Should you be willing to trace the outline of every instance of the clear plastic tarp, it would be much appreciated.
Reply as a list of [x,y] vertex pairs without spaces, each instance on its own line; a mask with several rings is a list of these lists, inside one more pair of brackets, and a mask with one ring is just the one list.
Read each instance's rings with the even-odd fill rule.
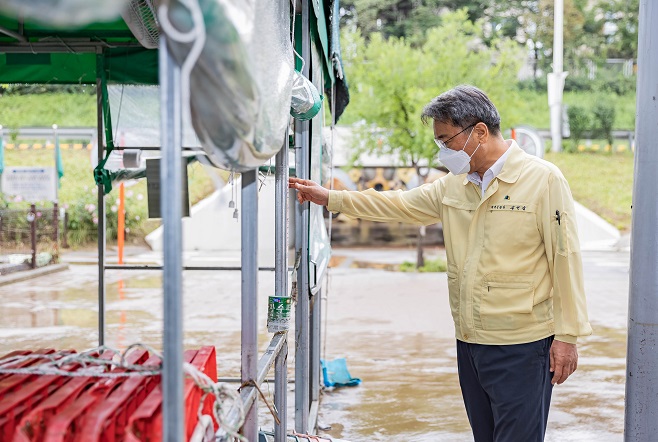
[[[112,137],[115,147],[119,149],[128,148],[161,148],[160,86],[128,85],[108,85],[108,94],[110,107],[112,130]],[[184,118],[182,126],[182,144],[184,148],[200,148],[201,145],[188,118]]]
[[[285,142],[290,113],[293,67],[293,53],[290,38],[290,3],[286,1],[262,1],[200,0],[200,4],[204,19],[206,38],[200,57],[191,72],[190,85],[190,109],[192,123],[204,151],[215,166],[238,171],[246,171],[262,165],[280,149]],[[189,32],[193,27],[192,14],[174,0],[169,1],[171,23],[182,32]],[[194,44],[176,40],[174,35],[168,42],[173,55],[179,63],[184,62]]]
[[[310,269],[311,273],[310,278],[311,292],[315,294],[322,287],[322,282],[329,264],[331,252],[330,242],[324,218],[324,206],[310,204],[310,219],[309,252],[311,264]],[[323,118],[323,111],[310,121],[312,129],[311,148],[311,162],[310,179],[324,185],[330,177],[330,163],[329,152],[324,148],[322,132]],[[312,42],[312,70],[311,77],[318,90],[322,90],[323,80],[321,60],[316,45]]]

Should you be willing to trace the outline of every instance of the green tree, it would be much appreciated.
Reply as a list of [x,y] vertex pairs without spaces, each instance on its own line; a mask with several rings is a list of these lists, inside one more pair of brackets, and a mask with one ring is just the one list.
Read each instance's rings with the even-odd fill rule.
[[[535,51],[536,61],[539,67],[545,72],[551,71],[552,67],[554,28],[554,0],[538,0],[536,12],[526,14],[525,19],[528,24],[528,35],[541,50]],[[564,62],[565,70],[570,71],[576,62],[580,60],[579,53],[582,48],[579,44],[585,22],[585,14],[581,8],[582,4],[574,0],[564,0],[564,23],[563,34]]]
[[[435,164],[437,148],[432,141],[431,128],[423,126],[419,118],[423,106],[441,92],[463,83],[473,84],[485,90],[501,111],[506,127],[519,123],[522,117],[515,109],[517,97],[515,87],[516,75],[524,58],[517,45],[509,39],[498,39],[490,46],[484,45],[482,23],[470,21],[465,10],[443,15],[443,26],[428,30],[426,43],[421,48],[414,48],[407,40],[399,38],[386,39],[379,33],[373,33],[368,43],[359,31],[344,33],[342,45],[346,72],[350,79],[352,99],[346,120],[356,121],[361,120],[387,132],[387,143],[370,144],[364,149],[385,154],[395,153],[405,165],[417,167],[423,159],[431,165]],[[379,138],[382,134],[374,134],[372,140]]]
[[358,28],[367,41],[372,33],[380,33],[386,38],[393,37],[409,39],[413,42],[421,42],[426,31],[441,24],[441,15],[445,12],[466,8],[470,20],[474,21],[484,16],[486,8],[491,0],[349,0],[342,2],[344,12]]
[[423,125],[420,119],[422,108],[436,95],[459,84],[470,83],[486,91],[503,116],[503,123],[507,128],[520,122],[522,117],[516,109],[518,101],[515,85],[517,73],[523,60],[518,44],[509,39],[498,39],[487,45],[483,43],[484,35],[481,22],[470,22],[466,9],[442,15],[442,26],[428,30],[425,44],[418,49],[402,38],[385,38],[379,33],[373,33],[368,43],[359,31],[345,33],[342,43],[346,74],[351,82],[351,103],[346,112],[346,120],[360,120],[366,123],[359,129],[354,151],[356,158],[363,152],[395,156],[400,160],[398,166],[414,167],[421,179],[427,174],[427,167],[437,167],[438,148],[433,141],[432,129]]
[[[511,38],[530,49],[536,61],[535,77],[541,71],[546,72],[551,71],[553,38],[554,0],[348,0],[343,2],[343,12],[368,41],[372,33],[380,32],[385,38],[394,37],[403,37],[416,46],[424,44],[426,31],[441,24],[443,14],[465,7],[470,21],[482,20],[483,40],[486,44],[491,44],[500,38]],[[587,75],[592,63],[600,65],[608,58],[635,58],[637,50],[637,24],[639,0],[564,0],[565,21],[564,34],[564,65],[571,78],[578,77],[577,81],[589,81]]]
[[605,33],[606,41],[607,56],[611,58],[620,58],[631,59],[637,57],[638,30],[639,0],[600,0],[597,4],[596,10],[604,19],[608,26]]

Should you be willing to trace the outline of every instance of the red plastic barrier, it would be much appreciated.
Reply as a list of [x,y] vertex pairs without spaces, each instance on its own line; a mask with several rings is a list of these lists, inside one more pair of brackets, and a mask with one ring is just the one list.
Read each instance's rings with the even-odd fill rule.
[[[147,396],[161,381],[161,375],[156,376],[143,376],[129,378],[118,387],[105,401],[98,403],[87,412],[84,425],[74,438],[78,442],[95,441],[110,442],[123,441],[128,419]],[[152,356],[144,363],[144,367],[157,368],[161,362],[160,357]]]
[[[126,442],[160,442],[162,438],[162,391],[159,384],[151,393],[129,420],[128,427],[126,431]],[[202,391],[195,385],[193,380],[187,378],[185,382],[184,389],[185,411],[185,429],[186,441],[191,437],[198,420],[198,412]],[[186,351],[184,357],[185,361],[190,363],[210,377],[215,383],[217,379],[216,352],[214,346],[205,346],[198,351]],[[202,413],[212,415],[212,408],[214,401],[214,397],[208,396],[204,402]]]
[[[28,379],[30,375],[0,374],[0,400],[2,400],[4,396],[12,391],[24,381]],[[24,361],[9,365],[10,368],[25,368],[39,361],[36,359],[23,360]],[[55,349],[41,349],[35,352],[28,352],[23,355],[46,355],[54,353]]]
[[[16,427],[24,413],[28,412],[33,408],[44,400],[62,385],[71,378],[57,375],[34,375],[34,379],[23,384],[18,388],[7,393],[0,404],[0,435],[3,440],[11,440]],[[55,360],[71,354],[71,350],[64,352],[57,352],[52,355]],[[80,364],[74,363],[61,368],[66,371],[74,371],[78,369]],[[25,375],[17,375],[22,379],[26,379]]]
[[[127,379],[126,377],[119,377],[115,378],[102,378],[98,381],[88,390],[82,393],[77,399],[58,414],[52,418],[47,427],[45,433],[44,442],[73,442],[76,435],[76,431],[83,427],[85,415],[89,409],[95,405],[98,401],[104,401],[110,393],[111,393]],[[143,363],[147,359],[148,355],[147,350],[139,349],[130,353],[126,358],[126,362],[131,365]],[[123,372],[124,369],[119,368],[112,371]]]
[[[198,422],[198,412],[203,391],[195,385],[191,379],[186,379],[184,401],[185,399],[186,435],[186,440],[190,439]],[[216,353],[214,346],[205,346],[200,349],[197,355],[192,362],[195,367],[204,373],[214,381],[212,382],[217,382],[217,376]],[[207,414],[213,416],[212,409],[214,401],[214,396],[207,395],[204,401],[202,410],[202,414]],[[218,423],[214,422],[216,429]]]
[[[5,375],[0,378],[0,441],[27,442],[75,442],[162,441],[162,393],[160,376],[142,376],[110,378],[57,376],[53,375]],[[186,378],[184,385],[185,436],[189,440],[197,424],[199,408],[203,392],[190,378]],[[184,360],[217,382],[216,352],[214,346],[207,346],[197,350],[185,351]],[[133,350],[126,358],[127,364],[157,367],[161,362],[157,356],[149,357],[145,350]],[[202,414],[212,415],[214,396],[207,396],[202,405]],[[37,359],[14,363],[15,367],[25,367],[39,362]],[[28,351],[15,351],[3,357],[8,357],[33,354]],[[79,363],[71,363],[61,369],[71,371],[79,369]],[[100,358],[108,360],[116,355],[106,350]],[[53,355],[54,359],[62,357],[72,352],[63,352]],[[34,353],[51,354],[55,350],[47,349]],[[117,367],[116,372],[125,370]],[[213,421],[216,430],[218,424]]]
[[[24,416],[18,425],[14,434],[13,442],[39,442],[43,440],[45,430],[51,419],[79,397],[80,393],[91,387],[96,382],[97,378],[87,377],[77,377],[73,378],[67,378],[64,384],[39,405]],[[115,354],[113,351],[105,351],[99,358],[106,360],[111,360]]]
[[[147,397],[129,419],[126,429],[126,442],[158,442],[162,441],[162,422],[161,418],[162,390],[160,383]],[[184,352],[184,361],[190,364],[199,351],[196,350],[188,350]]]
[[[22,356],[27,355],[32,353],[32,351],[26,350],[17,350],[9,353],[5,355],[0,358],[0,361],[11,358],[17,356]],[[0,380],[9,375],[6,374],[0,374]]]

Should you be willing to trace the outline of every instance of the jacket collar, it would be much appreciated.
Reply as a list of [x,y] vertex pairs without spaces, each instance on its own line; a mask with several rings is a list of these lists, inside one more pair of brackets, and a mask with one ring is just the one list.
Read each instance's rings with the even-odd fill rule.
[[[526,159],[527,155],[518,145],[515,140],[508,140],[511,142],[510,147],[510,151],[501,171],[496,178],[508,183],[513,183],[517,181],[521,173],[523,165]],[[464,186],[469,183],[467,175],[466,175],[463,181]]]

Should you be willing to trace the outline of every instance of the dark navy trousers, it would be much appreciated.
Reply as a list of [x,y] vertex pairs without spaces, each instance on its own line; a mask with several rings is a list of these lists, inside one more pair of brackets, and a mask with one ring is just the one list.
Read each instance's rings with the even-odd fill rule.
[[471,344],[457,340],[457,357],[460,384],[468,418],[473,431],[475,442],[543,442],[548,416],[552,390],[549,355],[554,336],[534,342],[514,345],[491,345]]

